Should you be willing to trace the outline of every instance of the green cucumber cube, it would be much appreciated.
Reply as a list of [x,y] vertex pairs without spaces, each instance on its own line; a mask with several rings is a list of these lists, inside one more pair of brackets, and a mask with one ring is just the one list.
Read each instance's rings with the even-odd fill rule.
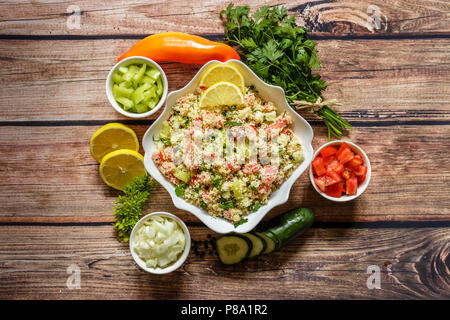
[[148,111],[148,110],[147,106],[141,103],[140,103],[136,105],[135,106],[137,113],[143,113]]
[[156,81],[157,83],[157,90],[156,92],[158,96],[161,96],[163,92],[163,86],[162,82],[161,77],[158,77]]
[[161,74],[160,71],[154,68],[149,68],[149,69],[145,74],[156,81],[160,75]]
[[128,98],[132,95],[133,91],[134,90],[123,87],[118,86],[120,85],[114,84],[113,89],[113,95],[116,99],[119,97],[124,97]]
[[173,173],[174,176],[182,181],[186,183],[189,182],[189,181],[191,177],[190,172],[183,168],[176,168]]
[[128,70],[128,68],[126,67],[119,67],[119,72],[121,72],[123,74],[127,72]]
[[133,80],[133,81],[135,85],[139,84],[142,78],[143,77],[146,70],[146,66],[148,66],[144,63],[136,74],[134,75]]
[[158,99],[153,98],[149,100],[148,106],[149,110],[151,110],[156,106],[159,101]]
[[115,83],[119,83],[123,82],[123,77],[119,74],[120,73],[116,71],[116,73],[115,71],[112,77],[114,82]]
[[141,81],[144,83],[147,83],[152,85],[155,84],[156,80],[146,75],[143,76]]
[[123,97],[118,97],[116,100],[122,105],[125,111],[130,111],[134,106],[133,101],[127,98]]

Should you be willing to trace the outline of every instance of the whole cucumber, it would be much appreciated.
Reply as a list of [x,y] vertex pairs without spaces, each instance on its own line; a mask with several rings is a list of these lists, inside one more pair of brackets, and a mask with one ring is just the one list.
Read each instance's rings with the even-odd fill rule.
[[311,226],[314,220],[314,213],[311,209],[307,208],[297,208],[284,213],[270,221],[267,228],[262,232],[266,234],[271,234],[275,235],[278,241],[277,249],[284,245],[289,241],[302,233]]

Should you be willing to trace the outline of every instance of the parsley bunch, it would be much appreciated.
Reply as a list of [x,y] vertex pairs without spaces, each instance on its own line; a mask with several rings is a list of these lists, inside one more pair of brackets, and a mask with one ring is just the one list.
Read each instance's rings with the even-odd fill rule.
[[146,174],[144,176],[134,179],[133,183],[127,184],[123,190],[124,194],[119,196],[117,201],[115,201],[116,206],[114,208],[114,227],[117,231],[117,239],[124,242],[128,241],[133,228],[140,218],[145,204],[148,200],[150,195],[150,191],[154,189],[156,182],[150,175]]
[[228,43],[232,45],[238,45],[243,57],[243,61],[262,79],[268,83],[280,86],[284,89],[287,100],[293,107],[311,107],[323,120],[328,129],[328,135],[332,134],[339,138],[345,129],[351,129],[350,125],[334,110],[322,102],[322,92],[327,86],[325,80],[321,79],[320,74],[313,74],[312,70],[318,70],[320,62],[317,56],[316,43],[308,38],[306,28],[296,26],[294,16],[288,17],[286,8],[263,6],[254,13],[253,17],[249,16],[249,6],[235,6],[231,3],[221,13],[225,21],[225,35]]

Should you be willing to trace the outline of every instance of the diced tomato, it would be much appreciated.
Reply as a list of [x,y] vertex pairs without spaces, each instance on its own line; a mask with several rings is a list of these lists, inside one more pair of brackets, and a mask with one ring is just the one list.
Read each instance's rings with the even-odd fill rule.
[[360,155],[355,155],[353,159],[349,161],[346,165],[347,166],[354,169],[358,167],[363,164],[363,161]]
[[326,187],[325,185],[325,181],[322,179],[318,178],[314,178],[314,181],[317,187],[323,192],[325,192]]
[[335,181],[335,183],[341,182],[343,179],[340,174],[337,173],[331,170],[328,170],[326,174],[329,177],[333,180]]
[[324,148],[320,151],[320,153],[324,159],[332,155],[336,154],[337,150],[338,151],[336,147],[333,146],[329,146]]
[[358,183],[361,184],[365,181],[366,175],[366,173],[360,176],[358,176]]
[[347,180],[346,181],[346,195],[355,195],[357,191],[358,180],[357,177],[353,177]]
[[344,164],[350,161],[354,158],[354,153],[348,148],[349,149],[345,148],[337,157],[337,159],[343,164]]
[[342,177],[347,180],[348,178],[349,180],[352,176],[353,175],[351,170],[347,168],[346,167],[342,173]]
[[347,149],[351,150],[350,146],[347,143],[343,142],[340,146],[336,154],[336,158],[338,158],[341,153],[346,149]]
[[340,174],[342,173],[344,169],[344,165],[337,160],[335,158],[329,165],[328,163],[327,170],[336,172],[336,173]]
[[330,186],[326,188],[325,193],[330,196],[335,197],[341,197],[342,193],[344,190],[344,184],[345,183],[341,182]]
[[318,176],[321,176],[326,173],[326,169],[323,162],[323,158],[319,156],[313,160],[312,165],[316,172]]
[[330,156],[326,158],[324,158],[324,166],[327,168],[329,164],[333,162],[335,160],[335,156],[333,155]]
[[366,175],[367,171],[367,167],[366,167],[362,165],[359,166],[353,169],[353,171],[356,176],[359,176]]

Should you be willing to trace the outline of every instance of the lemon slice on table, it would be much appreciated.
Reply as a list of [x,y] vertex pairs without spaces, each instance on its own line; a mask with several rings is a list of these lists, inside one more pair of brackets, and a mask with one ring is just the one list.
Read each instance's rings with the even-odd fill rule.
[[202,95],[200,99],[200,108],[207,107],[239,105],[244,103],[243,95],[240,89],[235,84],[227,82],[220,82],[213,85],[206,90]]
[[107,154],[113,151],[121,149],[128,149],[130,150],[139,151],[139,142],[137,137],[134,131],[128,127],[122,124],[118,123],[109,123],[104,126],[96,131],[92,136],[90,142],[90,150],[91,154],[96,161],[101,162],[102,158]]
[[217,83],[224,81],[235,84],[239,89],[240,87],[241,92],[244,92],[244,78],[242,74],[234,67],[229,64],[216,63],[211,67],[206,70],[203,74],[200,82],[200,86],[208,88]]
[[100,175],[103,181],[109,186],[119,190],[123,190],[124,186],[132,182],[135,177],[142,177],[146,172],[144,164],[144,157],[134,150],[120,149],[107,154],[103,158],[100,165]]

